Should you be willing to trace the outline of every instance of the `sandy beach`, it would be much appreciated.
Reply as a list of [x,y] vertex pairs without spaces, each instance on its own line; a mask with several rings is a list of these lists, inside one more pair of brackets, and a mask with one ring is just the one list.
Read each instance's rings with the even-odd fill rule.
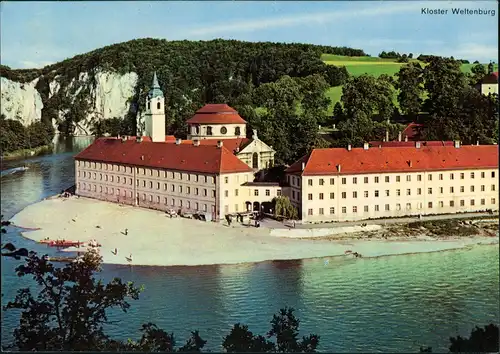
[[[262,227],[258,228],[244,226],[234,223],[229,227],[223,224],[180,218],[169,218],[165,213],[83,198],[70,197],[48,199],[29,206],[13,217],[11,221],[15,226],[38,229],[21,233],[24,237],[37,241],[47,238],[54,240],[61,239],[87,242],[95,238],[101,245],[100,250],[104,263],[113,264],[152,265],[159,266],[225,264],[231,264],[278,260],[339,256],[344,256],[346,250],[360,253],[365,257],[373,257],[425,252],[432,252],[469,247],[479,244],[498,244],[498,237],[453,237],[438,240],[424,235],[405,239],[388,240],[380,238],[367,238],[359,237],[359,228],[350,228],[358,237],[349,238],[345,231],[339,239],[328,237],[317,237],[311,238],[283,237],[288,231],[280,231]],[[376,225],[367,225],[367,230],[373,231],[380,227]],[[131,254],[132,262],[126,260]],[[327,236],[328,232],[322,231],[322,235]],[[116,255],[111,252],[116,248]],[[338,233],[332,230],[331,235]],[[129,230],[125,236],[125,229]]]

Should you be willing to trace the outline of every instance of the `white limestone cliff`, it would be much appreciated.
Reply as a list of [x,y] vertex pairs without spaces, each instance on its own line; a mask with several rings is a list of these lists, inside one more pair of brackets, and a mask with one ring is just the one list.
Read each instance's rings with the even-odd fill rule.
[[[123,118],[129,111],[131,99],[134,95],[138,77],[136,73],[132,72],[121,75],[117,73],[97,71],[92,79],[86,71],[79,74],[78,80],[74,79],[66,86],[62,88],[60,76],[56,76],[49,84],[48,101],[58,94],[68,99],[72,104],[77,97],[86,91],[91,93],[86,98],[90,106],[86,118],[75,126],[75,135],[89,135],[94,121],[118,117]],[[1,112],[8,119],[15,119],[21,121],[24,126],[41,119],[41,113],[43,106],[40,94],[35,87],[38,79],[28,83],[18,83],[2,77],[1,86]],[[57,113],[59,120],[63,120],[67,110],[61,110]],[[52,124],[57,125],[55,118]]]
[[31,82],[23,83],[15,82],[3,77],[0,78],[1,91],[0,112],[8,119],[19,120],[22,124],[26,126],[41,119],[41,113],[43,106],[41,96],[35,87],[38,81],[38,78]]

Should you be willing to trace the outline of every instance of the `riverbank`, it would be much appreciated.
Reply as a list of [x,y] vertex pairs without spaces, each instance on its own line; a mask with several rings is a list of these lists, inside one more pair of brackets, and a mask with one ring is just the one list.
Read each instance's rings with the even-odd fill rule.
[[[479,244],[491,244],[498,243],[498,238],[486,235],[452,236],[441,237],[426,235],[423,229],[407,234],[401,234],[397,237],[388,237],[387,234],[397,235],[396,229],[379,228],[363,232],[346,232],[334,235],[310,238],[291,238],[272,235],[272,229],[248,227],[234,223],[229,227],[221,224],[181,218],[169,218],[162,212],[137,208],[83,198],[52,198],[29,206],[15,216],[11,220],[14,225],[38,230],[22,232],[23,236],[36,241],[48,238],[87,242],[95,238],[102,246],[100,250],[104,263],[165,266],[252,263],[270,260],[285,260],[323,257],[344,256],[347,251],[357,252],[366,257],[374,257],[425,252],[432,252],[469,247]],[[73,252],[77,249],[66,249]]]
[[21,159],[29,157],[37,156],[49,153],[53,151],[53,146],[52,144],[50,145],[44,145],[30,149],[28,149],[16,150],[11,152],[7,152],[2,155],[2,159],[6,161]]

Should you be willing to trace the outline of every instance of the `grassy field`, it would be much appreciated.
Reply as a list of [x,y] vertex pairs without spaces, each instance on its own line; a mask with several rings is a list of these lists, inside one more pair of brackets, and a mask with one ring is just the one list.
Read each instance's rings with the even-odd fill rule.
[[[324,54],[321,58],[326,64],[338,66],[345,66],[350,75],[357,76],[368,74],[377,77],[383,74],[394,76],[405,63],[398,63],[393,59],[384,59],[376,57],[353,57]],[[333,112],[333,108],[336,102],[340,101],[342,93],[342,86],[332,87],[327,91],[326,95],[330,98],[331,102],[329,113]],[[464,73],[469,73],[475,64],[462,64],[461,68]],[[495,63],[495,71],[498,71],[498,65]],[[397,107],[397,93],[394,101]],[[415,58],[409,61],[418,62]],[[487,70],[487,64],[483,64],[485,67]]]

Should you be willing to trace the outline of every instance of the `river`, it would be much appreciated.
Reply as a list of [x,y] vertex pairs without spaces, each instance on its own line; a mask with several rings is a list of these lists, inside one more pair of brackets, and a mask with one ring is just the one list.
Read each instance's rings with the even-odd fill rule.
[[[198,329],[202,337],[208,341],[207,348],[218,352],[222,339],[236,322],[246,323],[255,334],[266,334],[273,314],[286,305],[294,307],[301,322],[301,335],[315,333],[321,335],[319,351],[352,352],[418,352],[420,345],[432,346],[434,352],[447,351],[450,336],[468,335],[475,325],[481,326],[491,323],[499,324],[499,253],[498,246],[479,246],[467,250],[364,259],[314,259],[225,266],[175,267],[136,267],[104,265],[101,277],[107,281],[116,276],[145,286],[145,291],[126,314],[116,311],[110,312],[109,319],[120,323],[107,325],[108,332],[117,338],[139,338],[141,323],[151,322],[176,335],[178,345],[183,343],[190,331]],[[27,206],[72,185],[74,176],[72,156],[91,142],[89,138],[76,138],[57,143],[54,154],[2,164],[1,191],[1,213],[8,219]],[[14,298],[16,290],[23,286],[33,285],[32,280],[17,277],[13,269],[22,262],[2,256],[2,305]],[[2,242],[14,242],[17,246],[47,253],[47,247],[22,238],[16,228],[8,227],[8,233],[2,236]],[[18,312],[2,310],[2,345],[12,340],[12,331],[19,321]],[[30,169],[23,172],[11,172],[25,163]]]

